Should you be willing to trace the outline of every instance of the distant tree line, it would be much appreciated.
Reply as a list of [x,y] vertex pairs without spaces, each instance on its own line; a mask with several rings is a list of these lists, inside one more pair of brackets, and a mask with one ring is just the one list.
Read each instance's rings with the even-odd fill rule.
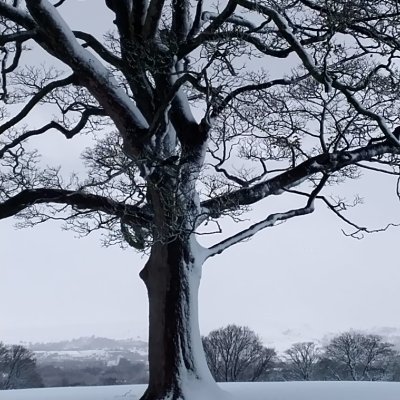
[[[215,379],[220,382],[247,381],[276,381],[309,380],[400,381],[400,353],[394,349],[393,344],[384,340],[382,336],[351,331],[339,334],[331,339],[324,347],[312,342],[304,342],[296,343],[279,355],[273,348],[265,347],[257,334],[246,326],[229,325],[213,331],[202,338],[208,364]],[[117,365],[108,365],[105,361],[95,360],[65,360],[52,363],[38,364],[32,351],[20,345],[6,346],[0,342],[0,389],[10,389],[67,386],[87,386],[147,383],[148,379],[148,367],[143,361],[132,361],[121,357]]]
[[135,384],[146,383],[148,380],[148,369],[146,364],[140,361],[134,362],[121,357],[117,365],[107,365],[106,361],[94,360],[89,360],[85,361],[79,360],[68,360],[51,364],[47,364],[39,365],[38,370],[46,387],[75,386],[123,385],[124,384]]
[[400,381],[400,353],[394,350],[393,344],[387,342],[379,335],[367,334],[351,331],[342,333],[332,338],[326,346],[319,346],[313,342],[307,342],[295,343],[279,357],[274,349],[263,346],[261,339],[250,328],[234,325],[229,326],[215,330],[203,338],[203,344],[210,369],[215,379],[220,382],[235,381],[272,381],[309,380]]
[[76,360],[67,360],[52,364],[38,364],[35,357],[34,352],[21,345],[6,346],[0,342],[0,390],[48,387],[73,386],[87,386],[108,385],[131,384],[146,383],[148,379],[147,365],[143,362],[133,362],[121,357],[117,365],[107,365],[107,362],[96,360],[88,360],[84,361]]

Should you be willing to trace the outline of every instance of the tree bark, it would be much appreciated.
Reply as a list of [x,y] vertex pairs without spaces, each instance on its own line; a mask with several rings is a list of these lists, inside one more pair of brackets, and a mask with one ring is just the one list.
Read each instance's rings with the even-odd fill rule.
[[197,398],[194,392],[206,391],[207,395],[212,392],[216,394],[214,398],[223,398],[224,393],[219,389],[208,369],[202,346],[198,322],[198,292],[203,261],[199,251],[200,247],[192,236],[186,239],[178,238],[166,243],[158,242],[153,245],[149,259],[140,275],[147,287],[149,302],[149,385],[141,400],[176,400]]

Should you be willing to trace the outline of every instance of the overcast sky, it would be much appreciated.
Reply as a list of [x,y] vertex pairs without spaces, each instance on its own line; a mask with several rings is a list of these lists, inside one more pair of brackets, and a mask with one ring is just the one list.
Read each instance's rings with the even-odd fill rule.
[[[205,264],[200,295],[200,325],[203,333],[230,323],[247,325],[261,335],[266,343],[280,345],[298,340],[319,339],[325,334],[349,329],[400,328],[400,268],[398,254],[399,230],[394,228],[384,233],[369,236],[360,241],[348,238],[341,233],[339,221],[321,205],[315,213],[264,231],[251,240],[236,246]],[[116,337],[140,337],[145,339],[147,334],[147,298],[144,285],[137,275],[146,260],[133,251],[101,247],[99,237],[95,234],[88,238],[76,239],[73,232],[63,231],[53,222],[32,229],[14,230],[11,221],[0,221],[2,252],[0,291],[0,339],[7,342],[56,340],[89,335]],[[377,226],[391,220],[400,221],[399,204],[393,195],[393,183],[385,177],[374,176],[355,183],[360,194],[366,194],[366,204],[359,206],[354,217]],[[271,208],[261,205],[255,213],[259,218]],[[228,231],[233,232],[236,227],[230,224]]]
[[[372,329],[391,328],[400,330],[400,294],[399,229],[393,228],[384,233],[369,236],[360,241],[345,237],[341,232],[342,224],[321,204],[317,204],[317,211],[312,215],[303,217],[264,231],[248,242],[237,245],[205,263],[200,295],[200,324],[202,333],[232,323],[246,325],[255,330],[268,345],[320,338],[325,334],[350,329]],[[147,297],[144,285],[137,275],[147,259],[132,251],[101,247],[98,234],[78,240],[75,233],[61,230],[58,223],[49,223],[31,229],[17,230],[13,228],[14,220],[0,221],[0,236],[2,247],[0,270],[0,341],[12,342],[57,340],[90,335],[114,337],[139,337],[147,339]],[[368,224],[372,227],[384,226],[388,222],[400,222],[400,203],[395,194],[394,178],[370,173],[358,181],[328,189],[350,196],[357,193],[365,198],[365,203],[352,211],[352,216],[362,225]],[[252,223],[273,211],[284,211],[293,206],[288,199],[279,197],[261,203],[247,223]],[[59,163],[71,163],[71,159],[65,150],[67,145],[62,142],[62,153],[51,153]],[[82,1],[79,10],[82,18],[87,18],[89,10]],[[226,222],[227,233],[233,233],[237,227],[232,223]],[[80,147],[72,141],[67,143],[73,153]],[[217,239],[206,238],[208,244]]]

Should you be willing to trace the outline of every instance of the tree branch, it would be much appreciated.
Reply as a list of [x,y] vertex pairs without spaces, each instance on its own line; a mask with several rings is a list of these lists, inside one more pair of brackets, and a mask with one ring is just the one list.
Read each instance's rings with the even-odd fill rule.
[[209,252],[206,257],[208,258],[220,254],[229,247],[250,238],[263,229],[273,226],[277,221],[285,221],[293,217],[306,215],[312,213],[314,210],[314,201],[318,194],[322,189],[328,180],[328,175],[324,175],[319,183],[311,193],[305,207],[291,210],[281,213],[270,214],[266,219],[253,225],[246,229],[224,240],[208,249]]
[[144,39],[151,39],[155,36],[159,26],[159,22],[160,22],[165,0],[151,0],[148,8],[147,13],[144,24],[143,31],[143,35]]
[[22,32],[17,32],[9,34],[4,35],[0,35],[0,46],[3,46],[8,43],[13,42],[19,42],[21,43],[33,38],[34,38],[35,34],[35,31],[20,31]]
[[225,211],[237,209],[242,206],[250,205],[268,196],[279,194],[281,191],[298,185],[308,178],[317,173],[322,172],[328,174],[341,169],[349,165],[353,165],[361,161],[367,161],[379,156],[390,153],[393,154],[400,154],[400,147],[384,141],[384,142],[363,147],[350,151],[342,151],[331,153],[324,153],[307,160],[297,166],[278,175],[264,182],[259,183],[249,188],[242,188],[202,202],[203,212],[213,218],[220,217]]
[[301,76],[297,78],[289,79],[283,78],[257,84],[252,84],[240,87],[234,90],[225,97],[214,109],[211,115],[211,118],[215,118],[222,112],[224,108],[228,106],[231,101],[241,94],[245,93],[250,92],[260,91],[268,89],[274,86],[286,86],[294,84],[308,78],[310,74],[306,74]]
[[100,42],[92,35],[82,31],[73,31],[76,38],[84,41],[85,43],[84,47],[90,47],[105,61],[117,68],[123,68],[123,64],[121,59],[112,53]]
[[105,0],[107,7],[114,12],[116,17],[114,22],[117,27],[120,34],[123,39],[127,39],[131,37],[133,27],[131,23],[132,1],[130,0]]
[[82,112],[81,118],[73,129],[68,129],[63,126],[56,121],[52,121],[49,123],[38,129],[28,131],[20,135],[4,147],[0,149],[0,158],[2,158],[6,152],[15,147],[21,143],[25,140],[31,137],[40,135],[52,129],[55,129],[62,133],[69,140],[82,131],[91,116],[98,115],[96,116],[101,116],[105,115],[104,110],[102,109],[90,108],[92,109],[87,109]]
[[56,57],[72,68],[80,79],[79,83],[88,89],[112,119],[124,138],[126,151],[135,157],[142,157],[143,144],[141,139],[148,129],[148,124],[142,113],[118,84],[104,65],[92,54],[80,45],[73,33],[52,5],[46,0],[26,0],[26,4],[32,16],[40,27],[41,37],[39,44],[49,50]]
[[190,3],[186,0],[172,0],[172,23],[171,30],[177,41],[179,43],[183,41],[187,38],[190,28],[190,11],[189,13]]
[[347,87],[336,79],[333,78],[316,66],[311,57],[303,47],[301,42],[297,39],[289,27],[285,19],[276,11],[272,8],[260,5],[256,5],[248,0],[237,0],[238,4],[250,10],[259,9],[273,20],[283,36],[296,53],[301,60],[304,66],[316,80],[325,86],[327,92],[329,91],[331,86],[343,93],[348,101],[359,113],[368,117],[375,121],[387,138],[395,144],[400,146],[400,142],[392,133],[385,123],[384,118],[373,112],[367,109],[358,101]]
[[30,15],[24,11],[19,8],[11,6],[4,1],[0,1],[0,15],[4,17],[9,19],[18,25],[22,26],[27,30],[35,30],[37,27],[37,25]]
[[47,95],[54,89],[69,85],[74,82],[74,75],[71,75],[61,80],[54,81],[41,88],[28,102],[18,114],[5,123],[0,126],[0,135],[10,128],[14,126],[19,122],[23,120],[34,107]]
[[384,228],[370,229],[366,227],[361,226],[353,222],[349,219],[344,216],[333,204],[331,204],[325,196],[318,196],[318,198],[322,200],[334,214],[348,225],[355,229],[350,233],[346,233],[342,228],[342,231],[345,236],[349,236],[356,239],[361,239],[364,237],[364,233],[368,234],[375,233],[384,232],[391,227],[399,227],[400,224],[392,223],[387,224]]
[[266,219],[251,226],[247,229],[229,238],[224,240],[217,244],[209,248],[209,252],[207,253],[206,258],[209,258],[221,253],[228,248],[253,236],[258,232],[266,228],[274,226],[275,223],[279,221],[284,221],[291,218],[298,216],[305,215],[313,212],[314,208],[313,205],[309,207],[305,207],[297,209],[290,210],[282,213],[277,213],[269,215]]
[[41,189],[27,189],[22,191],[16,195],[0,203],[0,220],[17,214],[27,208],[36,204],[43,204],[52,203],[68,205],[81,210],[85,210],[98,211],[124,219],[124,224],[140,225],[144,227],[151,223],[152,216],[145,212],[140,208],[136,206],[117,202],[105,197],[84,192],[58,189],[39,188]]

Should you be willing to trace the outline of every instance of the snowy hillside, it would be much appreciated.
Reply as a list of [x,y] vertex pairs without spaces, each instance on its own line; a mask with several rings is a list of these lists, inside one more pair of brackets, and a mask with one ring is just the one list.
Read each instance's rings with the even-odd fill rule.
[[52,351],[56,350],[73,351],[81,351],[97,349],[126,350],[138,349],[147,351],[147,343],[141,340],[127,339],[114,339],[92,336],[87,337],[81,337],[66,341],[43,343],[32,343],[26,346],[33,351]]
[[147,362],[147,343],[143,341],[130,339],[120,340],[111,339],[92,336],[93,337],[84,337],[67,341],[48,343],[41,343],[29,344],[27,347],[34,353],[39,364],[50,364],[55,365],[59,362],[72,361],[102,361],[109,365],[116,365],[122,357],[130,361],[136,361]]
[[[232,400],[320,400],[400,400],[400,383],[364,382],[281,382],[277,383],[235,383],[221,384],[222,388],[232,394]],[[6,391],[0,392],[0,400],[115,400],[119,399],[138,400],[145,389],[146,385],[135,385],[131,386],[118,386],[70,388],[35,389]]]

